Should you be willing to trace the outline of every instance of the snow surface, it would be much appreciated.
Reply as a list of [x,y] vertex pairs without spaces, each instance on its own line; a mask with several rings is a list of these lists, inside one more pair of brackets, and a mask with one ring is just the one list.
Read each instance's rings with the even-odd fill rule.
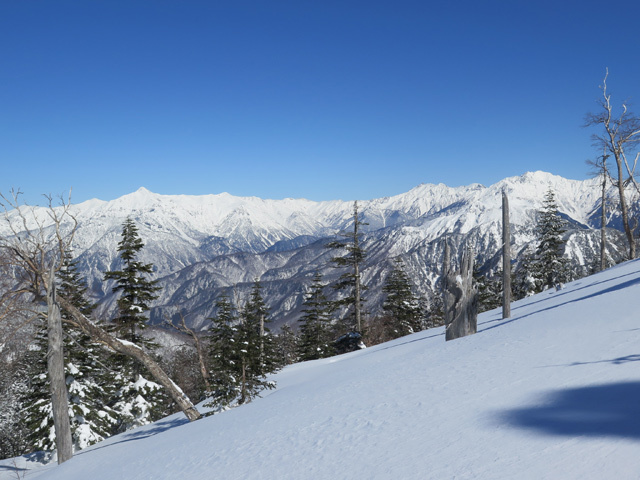
[[446,343],[442,329],[431,329],[351,354],[294,365],[273,376],[278,388],[249,404],[190,424],[180,414],[111,438],[82,451],[62,466],[50,465],[25,472],[31,466],[22,459],[0,461],[0,477],[4,480],[26,472],[26,479],[58,480],[167,479],[487,479],[637,479],[640,475],[640,318],[640,261],[633,261],[513,304],[512,318],[502,321],[499,309],[480,315],[478,334]]

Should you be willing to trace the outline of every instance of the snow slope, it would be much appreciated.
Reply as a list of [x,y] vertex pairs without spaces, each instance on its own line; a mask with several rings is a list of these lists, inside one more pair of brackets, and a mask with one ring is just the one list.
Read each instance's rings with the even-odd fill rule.
[[[513,304],[511,318],[503,321],[498,310],[479,315],[479,334],[445,343],[442,329],[429,330],[348,355],[290,366],[276,375],[277,389],[248,405],[189,424],[180,414],[110,439],[83,451],[61,466],[50,465],[27,473],[26,479],[56,480],[169,479],[515,479],[637,479],[640,475],[640,368],[640,319],[640,261],[632,261],[568,285],[560,291],[549,291]],[[16,478],[12,465],[6,461],[0,465],[0,479]]]

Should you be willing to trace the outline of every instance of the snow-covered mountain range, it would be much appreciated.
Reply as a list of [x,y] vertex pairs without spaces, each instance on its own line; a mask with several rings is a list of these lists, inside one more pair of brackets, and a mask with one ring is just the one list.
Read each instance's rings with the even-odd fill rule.
[[[212,314],[215,300],[222,290],[234,287],[241,299],[256,279],[261,281],[276,325],[295,321],[314,271],[322,271],[328,284],[343,272],[330,265],[330,258],[337,253],[323,247],[329,240],[352,225],[353,201],[314,202],[302,199],[266,200],[254,197],[236,197],[225,193],[205,196],[177,196],[159,195],[142,188],[135,192],[112,201],[91,200],[73,206],[72,210],[78,222],[74,246],[81,272],[85,274],[94,296],[102,301],[102,314],[106,316],[113,303],[109,285],[102,281],[103,272],[118,267],[117,247],[123,222],[129,216],[135,221],[145,246],[140,260],[155,264],[155,275],[162,289],[160,298],[155,302],[151,317],[156,323],[181,311],[192,325],[198,327]],[[449,238],[455,254],[465,243],[473,247],[484,269],[497,269],[501,227],[501,195],[504,190],[509,195],[514,249],[519,253],[532,240],[536,215],[549,188],[555,192],[560,211],[570,224],[567,253],[576,265],[587,267],[593,262],[599,247],[596,229],[599,225],[600,192],[597,180],[575,181],[543,172],[535,172],[505,179],[488,187],[477,184],[454,188],[443,185],[423,184],[401,195],[357,202],[364,223],[363,243],[368,255],[363,271],[363,281],[368,286],[367,309],[374,314],[382,302],[381,287],[395,256],[402,258],[418,292],[429,295],[440,273],[443,237]],[[613,245],[610,255],[620,260],[622,251]],[[6,233],[6,225],[1,225],[0,233]]]

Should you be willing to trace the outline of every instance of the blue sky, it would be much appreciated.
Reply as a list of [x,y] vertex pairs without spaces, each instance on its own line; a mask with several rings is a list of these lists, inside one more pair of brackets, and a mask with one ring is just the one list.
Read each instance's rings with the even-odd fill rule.
[[228,193],[266,198],[367,199],[402,193],[421,183],[490,184],[502,178],[538,169],[580,180],[589,176],[585,160],[595,156],[588,130],[581,127],[585,113],[595,109],[605,68],[610,68],[609,87],[615,101],[640,99],[640,37],[637,24],[640,4],[630,1],[394,1],[188,1],[9,0],[0,2],[0,192],[19,187],[33,203],[44,193],[60,194],[72,187],[75,202],[95,197],[108,200],[144,187],[162,194]]

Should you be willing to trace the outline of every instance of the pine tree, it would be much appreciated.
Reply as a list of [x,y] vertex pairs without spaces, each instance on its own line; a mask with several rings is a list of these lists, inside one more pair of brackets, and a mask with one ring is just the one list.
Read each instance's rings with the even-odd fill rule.
[[322,276],[319,272],[315,272],[310,291],[306,297],[303,306],[303,315],[299,322],[301,323],[300,330],[300,339],[298,347],[298,355],[301,361],[305,361],[310,360],[329,357],[335,354],[332,342],[333,336],[331,321],[331,314],[333,310],[333,305],[324,294],[324,288],[326,287],[322,282]]
[[241,313],[241,321],[238,327],[236,341],[239,347],[240,367],[239,404],[246,403],[256,396],[265,388],[274,388],[274,383],[266,380],[266,375],[276,371],[278,367],[274,338],[267,326],[269,322],[268,312],[262,296],[262,287],[256,280],[249,299]]
[[[110,353],[101,345],[91,341],[89,336],[70,328],[66,335],[65,350],[67,359],[65,368],[70,410],[72,434],[75,450],[81,450],[109,436],[113,425],[116,421],[116,414],[108,405],[113,394],[110,370],[107,366]],[[65,252],[62,267],[58,272],[59,284],[58,293],[69,301],[87,317],[91,315],[96,306],[87,299],[87,288],[84,280],[77,270],[77,266],[70,252]],[[63,319],[67,318],[68,314],[63,308],[61,314]]]
[[104,280],[115,280],[116,284],[111,291],[121,294],[117,302],[118,312],[114,322],[120,335],[125,339],[133,343],[140,344],[143,339],[139,332],[146,327],[146,320],[145,313],[150,310],[149,303],[157,298],[156,292],[160,289],[156,285],[157,281],[149,281],[145,275],[151,274],[153,270],[153,264],[145,264],[137,260],[138,255],[144,246],[137,229],[132,219],[127,218],[123,224],[122,237],[117,250],[123,265],[122,270],[107,271],[104,275]]
[[[145,264],[137,260],[138,255],[144,246],[132,219],[127,218],[123,224],[122,237],[117,249],[122,263],[122,270],[107,271],[104,275],[104,280],[115,280],[116,284],[111,291],[119,294],[117,315],[114,319],[115,328],[121,338],[152,351],[157,347],[144,339],[140,331],[146,327],[146,312],[150,310],[149,303],[157,298],[157,282],[146,278],[153,270],[153,264]],[[115,377],[114,384],[120,386],[117,393],[118,401],[112,406],[121,419],[116,432],[120,432],[155,421],[167,413],[168,401],[162,390],[160,385],[147,379],[149,375],[142,366],[129,357],[114,355],[113,363],[118,372]]]
[[327,248],[346,250],[346,254],[342,256],[338,256],[331,259],[335,266],[341,268],[347,267],[348,271],[342,274],[338,281],[334,286],[335,290],[347,290],[347,296],[337,302],[337,305],[346,307],[351,318],[347,328],[358,333],[362,333],[362,315],[364,300],[362,293],[366,287],[362,284],[361,273],[361,267],[363,262],[366,257],[366,252],[361,246],[360,227],[368,224],[361,222],[357,202],[354,202],[353,219],[353,231],[340,234],[347,241],[333,241],[328,244]]
[[542,291],[548,288],[556,287],[571,279],[571,275],[568,260],[563,255],[566,243],[563,237],[566,230],[565,223],[559,214],[554,192],[550,190],[546,193],[542,209],[539,213],[535,231],[536,235],[536,244],[529,246],[521,256],[520,263],[514,274],[513,289],[515,298],[522,298]]
[[[0,353],[0,459],[16,457],[29,452],[28,430],[25,420],[25,401],[29,392],[28,363],[25,359],[26,355],[23,350],[8,351],[5,347]],[[3,340],[7,338],[2,336]]]
[[281,368],[285,366],[293,364],[299,361],[299,358],[297,352],[298,350],[299,338],[294,331],[289,325],[286,324],[281,327],[280,333],[275,336],[275,341],[278,358],[278,367]]
[[403,263],[401,259],[397,257],[393,270],[388,276],[382,290],[387,294],[382,307],[389,320],[386,324],[386,337],[392,339],[407,335],[422,330],[424,326],[424,314],[421,307],[419,299],[412,291],[410,280],[404,269]]
[[438,290],[431,292],[430,298],[426,304],[425,310],[426,312],[426,317],[425,328],[428,329],[438,327],[444,325],[444,305],[442,295]]
[[541,291],[536,272],[537,270],[536,264],[537,260],[533,249],[533,245],[529,245],[521,254],[519,263],[512,275],[512,288],[513,296],[515,300],[521,299]]
[[540,291],[549,288],[557,286],[567,281],[570,277],[568,260],[563,255],[566,243],[562,236],[566,232],[565,222],[559,215],[554,193],[550,188],[545,196],[543,207],[540,213],[537,229],[537,235],[538,245],[536,251],[536,268],[534,274],[538,281]]
[[235,310],[226,292],[216,301],[216,316],[212,319],[213,325],[210,331],[210,355],[209,359],[211,391],[206,393],[210,400],[207,406],[221,408],[232,405],[238,398],[240,389],[241,365],[237,328],[234,326],[238,320]]
[[501,277],[501,273],[494,276],[485,275],[480,271],[479,262],[475,262],[474,265],[473,277],[478,289],[478,313],[498,308],[502,304]]
[[[68,395],[70,424],[74,450],[79,450],[98,442],[110,435],[112,426],[116,422],[115,413],[107,405],[113,392],[108,377],[107,352],[101,345],[93,343],[88,336],[69,328],[64,339],[65,373]],[[30,362],[30,387],[23,401],[27,404],[25,412],[26,422],[29,426],[29,438],[32,449],[47,451],[49,458],[56,447],[51,400],[49,393],[49,380],[46,373],[47,334],[43,324],[38,329],[28,355]],[[62,267],[58,272],[59,287],[57,292],[66,298],[85,315],[89,316],[94,307],[86,298],[86,287],[69,252],[65,252]],[[62,318],[68,314],[62,309]]]

